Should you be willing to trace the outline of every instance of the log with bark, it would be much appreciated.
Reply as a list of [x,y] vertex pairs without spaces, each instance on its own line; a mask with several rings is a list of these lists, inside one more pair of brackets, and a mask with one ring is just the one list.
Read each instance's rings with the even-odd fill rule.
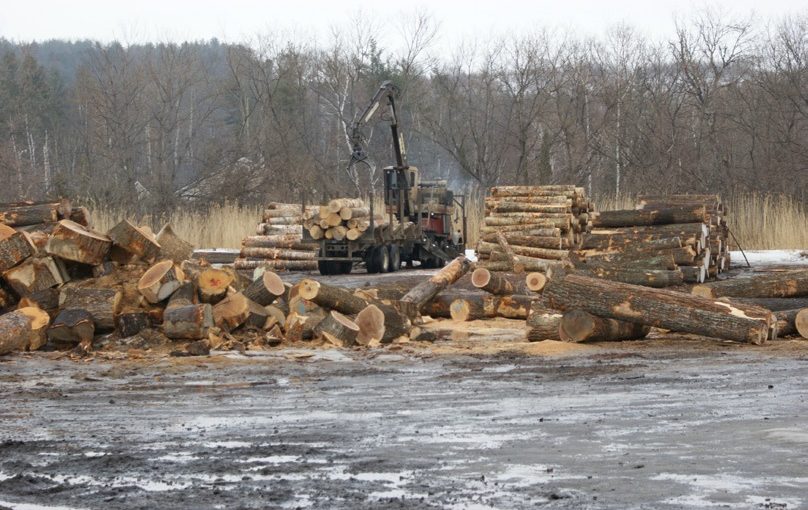
[[552,236],[546,237],[529,235],[525,235],[514,233],[506,233],[496,232],[483,235],[481,240],[490,243],[497,243],[499,235],[503,235],[508,243],[512,246],[519,246],[536,248],[555,249],[569,249],[571,244],[569,239],[558,236]]
[[774,312],[778,311],[808,308],[808,297],[800,298],[746,298],[733,297],[729,298],[720,298],[721,301],[726,301],[732,303],[741,303],[759,306],[770,310]]
[[150,267],[142,276],[139,281],[137,287],[139,292],[151,303],[158,303],[168,298],[172,294],[181,286],[185,279],[183,271],[170,258],[159,262]]
[[250,270],[263,267],[275,270],[316,270],[318,267],[316,260],[271,260],[260,258],[249,258],[239,257],[234,262],[234,268],[240,270]]
[[557,203],[545,203],[547,204],[516,201],[486,201],[486,210],[491,213],[514,213],[525,212],[548,213],[571,213],[570,201],[566,199]]
[[525,294],[528,289],[525,284],[525,280],[513,274],[513,276],[501,273],[496,273],[484,268],[476,268],[471,275],[471,284],[475,287],[495,295]]
[[160,255],[161,247],[154,236],[150,232],[134,225],[127,220],[123,220],[107,232],[107,236],[111,239],[115,246],[119,247],[138,258],[146,262],[152,262]]
[[4,272],[3,277],[10,287],[19,295],[23,297],[50,288],[59,286],[67,282],[69,278],[64,267],[59,260],[52,257],[44,257],[42,258],[30,258],[18,265]]
[[587,342],[633,340],[645,338],[650,331],[650,327],[646,325],[628,322],[607,318],[601,318],[581,310],[574,309],[564,313],[559,324],[559,339],[566,342]]
[[417,312],[429,301],[448,286],[455,282],[470,270],[472,263],[464,256],[459,256],[431,277],[417,285],[401,298],[400,302],[407,303],[411,303]]
[[357,338],[361,328],[352,320],[339,312],[332,310],[314,329],[315,334],[321,337],[331,343],[339,347],[351,347],[357,343]]
[[385,330],[385,317],[384,313],[378,306],[371,304],[366,307],[357,314],[354,321],[359,328],[359,332],[356,339],[357,344],[366,346],[376,342],[380,342],[384,338]]
[[205,303],[203,304],[192,304],[180,306],[167,307],[163,315],[162,329],[167,338],[176,339],[195,340],[207,338],[209,330],[214,324],[212,308],[210,304]]
[[594,267],[594,268],[583,270],[575,270],[580,274],[600,278],[613,281],[655,288],[662,288],[680,285],[684,283],[683,274],[679,269],[675,270],[639,269],[630,268],[626,269],[611,267]]
[[732,304],[662,289],[656,289],[573,274],[569,274],[561,278],[552,278],[542,293],[546,302],[552,308],[563,311],[581,309],[599,317],[615,319],[682,332],[757,344],[763,344],[769,336],[770,329],[776,328],[776,323],[770,311],[750,305]]
[[201,302],[215,304],[222,300],[226,295],[228,290],[235,280],[235,276],[231,271],[210,267],[202,270],[198,273],[195,280]]
[[581,245],[581,249],[606,249],[613,246],[619,247],[635,243],[641,243],[654,240],[679,238],[681,245],[697,245],[701,247],[705,246],[709,235],[709,227],[701,223],[689,223],[687,224],[678,224],[617,228],[602,230],[585,236]]
[[608,268],[633,269],[651,269],[674,270],[678,267],[675,261],[673,254],[669,252],[657,253],[659,252],[620,253],[596,255],[582,256],[578,253],[574,251],[570,254],[570,260],[575,267],[581,269]]
[[52,202],[26,203],[4,204],[0,204],[0,223],[13,227],[17,227],[47,223],[52,223],[58,221],[60,217],[65,217],[64,213],[70,214],[70,208],[69,203],[56,201]]
[[547,276],[541,273],[533,272],[528,274],[525,278],[525,284],[528,290],[536,293],[540,293],[543,289],[546,284],[547,280]]
[[277,274],[271,271],[264,271],[262,275],[260,276],[245,289],[243,293],[247,298],[262,306],[266,306],[272,304],[277,299],[281,297],[286,293],[286,289],[282,280]]
[[703,223],[708,220],[706,209],[703,205],[639,210],[635,209],[604,211],[595,214],[591,221],[593,228],[611,228],[645,226],[670,224]]
[[502,296],[497,296],[485,294],[470,294],[452,300],[450,304],[450,317],[455,321],[467,321],[500,317],[525,320],[529,314],[533,300],[531,296],[518,295]]
[[41,347],[45,342],[46,331],[50,322],[50,317],[43,311],[34,307],[25,307],[0,315],[0,356],[11,352],[29,350],[35,350]]
[[299,235],[295,234],[259,236],[251,236],[245,237],[242,241],[242,246],[248,248],[277,248],[293,250],[315,251],[320,247],[315,243],[307,243],[302,241]]
[[21,298],[18,304],[18,308],[27,307],[35,307],[43,310],[53,317],[59,312],[59,300],[61,291],[57,288],[47,288],[30,294]]
[[361,199],[342,198],[331,200],[328,204],[327,209],[329,213],[339,213],[342,208],[360,208],[364,207],[364,201]]
[[300,296],[304,299],[311,301],[324,308],[335,310],[346,315],[356,315],[372,304],[376,306],[383,312],[385,329],[382,341],[388,342],[406,334],[411,325],[410,320],[392,306],[378,302],[373,302],[355,295],[349,290],[339,287],[329,285],[310,279],[303,279],[297,286]]
[[526,339],[531,342],[547,340],[559,340],[559,328],[562,314],[554,310],[547,308],[540,303],[534,302],[526,321]]
[[249,310],[249,314],[244,323],[244,327],[260,330],[266,329],[269,312],[262,306],[248,299],[247,301]]
[[808,269],[791,271],[777,272],[766,274],[756,274],[747,278],[735,278],[693,286],[692,294],[708,298],[731,297],[758,298],[784,298],[808,296]]
[[240,252],[240,257],[248,259],[252,258],[256,259],[279,260],[313,260],[316,256],[316,251],[304,251],[293,249],[272,248],[252,247],[243,247]]
[[25,233],[17,231],[3,224],[0,224],[0,271],[5,271],[17,265],[35,254],[36,249]]
[[122,292],[116,289],[88,287],[73,287],[67,286],[61,289],[59,300],[61,309],[77,309],[86,310],[92,316],[96,331],[111,331],[115,329],[115,317],[121,311]]
[[115,317],[116,328],[121,337],[125,338],[133,336],[150,327],[151,323],[148,312],[140,310],[135,310],[131,311],[123,311]]
[[91,265],[98,265],[104,261],[112,246],[112,242],[109,237],[92,231],[70,220],[62,220],[55,226],[46,246],[46,252],[64,259]]
[[234,330],[243,324],[250,317],[250,307],[249,300],[241,292],[228,296],[213,307],[213,317],[215,325],[225,331],[230,331]]
[[808,339],[808,308],[801,309],[796,315],[794,321],[795,323],[795,328],[802,338]]
[[95,326],[92,315],[89,311],[79,308],[65,308],[55,318],[47,331],[47,336],[49,341],[55,344],[75,345],[80,344],[86,345],[92,342],[95,332]]
[[173,260],[177,265],[192,258],[194,248],[192,244],[179,237],[173,230],[170,224],[165,224],[158,233],[156,237],[156,241],[160,247],[159,257],[163,259],[168,259]]

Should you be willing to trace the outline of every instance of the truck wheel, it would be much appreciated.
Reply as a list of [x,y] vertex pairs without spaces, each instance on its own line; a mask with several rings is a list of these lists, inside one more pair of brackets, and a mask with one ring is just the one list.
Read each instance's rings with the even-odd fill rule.
[[320,260],[317,264],[318,264],[318,269],[321,275],[331,275],[332,273],[331,261],[324,261]]
[[369,248],[367,254],[366,261],[366,269],[369,274],[375,274],[379,272],[379,271],[376,259],[375,252],[374,248]]
[[389,251],[390,265],[389,272],[395,272],[399,270],[401,265],[401,261],[400,248],[398,244],[391,244],[389,247]]
[[385,273],[390,272],[390,254],[387,246],[382,245],[374,248],[374,254],[377,260],[377,266],[380,273]]
[[352,269],[353,264],[354,263],[350,261],[346,261],[346,262],[337,263],[339,264],[339,273],[342,274],[350,274]]

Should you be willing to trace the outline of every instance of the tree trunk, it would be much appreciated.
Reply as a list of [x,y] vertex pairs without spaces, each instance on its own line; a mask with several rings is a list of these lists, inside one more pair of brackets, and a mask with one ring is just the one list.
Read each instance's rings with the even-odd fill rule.
[[507,233],[517,233],[521,235],[533,235],[545,237],[553,236],[555,231],[560,237],[561,233],[561,229],[552,222],[537,222],[526,224],[503,225],[491,226],[485,223],[480,229],[480,234],[483,235],[500,232]]
[[316,260],[272,260],[260,258],[247,258],[239,257],[234,262],[234,268],[241,270],[249,270],[263,267],[275,270],[285,270],[289,271],[298,270],[304,271],[315,270],[318,268]]
[[730,303],[738,303],[759,306],[770,310],[774,312],[778,311],[808,308],[808,297],[802,298],[743,298],[734,297],[730,298],[721,298],[720,301],[726,301]]
[[267,321],[269,314],[265,308],[248,299],[247,301],[249,310],[249,315],[244,324],[245,327],[261,330],[266,329]]
[[547,278],[543,273],[533,272],[526,275],[525,281],[527,289],[533,292],[537,293],[541,293],[545,286],[547,281]]
[[676,331],[757,344],[762,344],[768,338],[770,329],[777,326],[770,311],[749,305],[731,305],[713,300],[666,290],[650,288],[572,274],[562,278],[552,279],[544,289],[543,296],[549,306],[562,311],[580,309],[603,318],[612,318]]
[[339,347],[350,347],[356,344],[360,328],[355,322],[337,311],[332,310],[315,328],[315,334],[335,345]]
[[474,286],[492,294],[497,295],[507,295],[515,293],[515,287],[510,281],[500,274],[494,273],[484,268],[477,268],[472,274],[471,278]]
[[66,272],[62,266],[55,260],[51,257],[45,257],[41,258],[30,258],[18,265],[4,272],[3,277],[12,289],[19,295],[24,297],[46,289],[59,286],[65,283],[68,279]]
[[166,259],[155,264],[143,274],[138,283],[137,287],[140,293],[151,303],[157,303],[166,299],[181,286],[185,279],[182,271],[171,259]]
[[570,249],[570,243],[568,239],[555,236],[546,237],[519,235],[521,234],[495,232],[483,235],[480,240],[489,243],[497,243],[499,235],[503,235],[508,243],[512,246],[518,246],[535,248],[556,249],[554,250]]
[[302,241],[300,236],[296,234],[289,234],[285,235],[257,236],[248,236],[242,240],[242,246],[246,248],[279,248],[295,250],[310,251],[316,251],[319,247],[317,243],[306,243]]
[[571,208],[568,204],[568,200],[563,201],[565,202],[548,204],[524,202],[506,201],[502,201],[492,202],[486,201],[486,210],[491,213],[499,214],[504,213],[519,213],[523,212],[528,213],[571,213]]
[[339,213],[342,208],[360,208],[364,207],[364,203],[362,199],[341,198],[332,200],[328,203],[327,209],[329,213]]
[[650,327],[645,325],[611,319],[606,319],[595,316],[581,310],[570,310],[563,314],[559,327],[559,335],[561,340],[567,342],[586,342],[632,340],[645,338],[650,331]]
[[59,220],[59,212],[65,205],[60,202],[48,202],[50,203],[18,204],[0,204],[0,222],[11,227],[17,227],[44,223],[55,222]]
[[472,265],[464,256],[459,256],[430,278],[417,285],[402,297],[401,301],[407,303],[412,303],[417,312],[428,302],[448,286],[457,281],[461,277],[468,272]]
[[[706,246],[709,230],[706,224],[699,223],[662,225],[647,227],[621,228],[597,231],[584,236],[580,249],[620,249],[632,244],[656,241],[656,244],[673,243],[672,239],[679,237],[679,242],[675,247],[686,245],[694,246],[698,250]],[[669,241],[661,241],[665,238]]]
[[224,299],[227,293],[228,289],[234,281],[234,274],[225,270],[211,267],[200,271],[196,278],[197,286],[200,299],[203,303],[215,304]]
[[26,307],[4,314],[0,316],[0,356],[14,351],[33,350],[37,349],[43,345],[43,340],[50,318],[42,311],[32,307]]
[[160,258],[167,259],[173,260],[176,264],[181,264],[183,261],[191,259],[194,247],[191,243],[185,241],[175,234],[170,224],[165,224],[157,234],[156,240],[160,247]]
[[239,293],[228,296],[213,307],[213,317],[215,325],[225,331],[231,331],[236,329],[243,324],[249,318],[250,314],[249,300],[242,293]]
[[698,266],[680,266],[679,269],[682,273],[683,277],[683,281],[686,283],[703,283],[707,276],[707,271],[703,265]]
[[359,332],[356,339],[357,344],[366,346],[372,343],[381,341],[385,333],[385,317],[383,312],[375,305],[371,304],[358,313],[354,321],[359,328]]
[[97,265],[102,263],[112,247],[112,242],[110,238],[101,234],[91,231],[80,225],[69,220],[61,220],[54,229],[48,241],[46,249],[47,253],[57,256],[64,259],[91,265]]
[[88,344],[92,342],[95,332],[95,326],[92,315],[89,311],[78,308],[65,308],[56,317],[47,332],[48,339],[54,343],[59,343],[71,345],[84,344]]
[[523,216],[512,216],[508,217],[500,216],[489,216],[484,219],[484,223],[485,227],[494,227],[507,226],[512,227],[517,226],[521,226],[521,230],[526,230],[534,228],[549,228],[553,227],[563,229],[570,229],[571,225],[569,217],[561,218],[546,218],[534,215],[539,213],[523,213]]
[[549,309],[538,303],[534,303],[526,321],[526,339],[531,342],[547,340],[559,340],[559,328],[562,314]]
[[90,223],[90,214],[89,210],[85,207],[72,207],[69,215],[65,218],[79,224],[86,228],[89,228]]
[[452,300],[450,307],[450,315],[453,320],[458,322],[482,319],[500,317],[523,320],[528,317],[533,299],[529,296],[518,295],[504,296],[496,296],[484,294],[471,294]]
[[303,251],[288,249],[249,247],[243,247],[240,252],[240,257],[245,258],[256,258],[274,260],[278,259],[285,260],[313,260],[316,256],[316,251]]
[[115,320],[117,329],[121,337],[125,338],[133,336],[150,327],[151,325],[149,315],[146,311],[129,311],[120,313]]
[[198,340],[203,339],[208,337],[209,329],[214,326],[214,321],[212,308],[210,304],[191,304],[187,305],[166,308],[163,317],[162,328],[164,333],[168,338],[175,339]]
[[[518,262],[523,266],[525,271],[537,272],[546,272],[552,268],[563,267],[564,265],[560,261],[540,259],[522,256],[517,256]],[[502,272],[510,271],[512,267],[512,262],[496,260],[492,258],[491,260],[479,262],[475,266],[485,268],[491,271]]]
[[116,289],[83,287],[63,287],[59,299],[61,309],[79,309],[88,311],[93,318],[96,331],[111,331],[115,329],[115,317],[120,311],[123,294]]
[[597,213],[591,218],[593,228],[611,228],[658,225],[672,224],[703,223],[709,220],[704,205],[698,206],[673,207],[664,209],[622,210],[605,211]]
[[324,284],[311,279],[303,279],[298,285],[300,297],[313,302],[326,309],[335,310],[347,315],[355,315],[371,304],[376,305],[383,313],[385,320],[385,331],[382,341],[387,342],[406,334],[411,324],[409,320],[393,307],[379,302],[371,302],[355,295],[346,289]]
[[151,233],[144,230],[134,225],[127,220],[122,220],[106,234],[115,245],[134,255],[136,257],[146,262],[152,262],[160,255],[161,247]]
[[707,298],[730,297],[757,298],[784,298],[808,296],[808,269],[780,272],[752,276],[748,278],[736,278],[715,282],[701,284],[693,287],[692,294]]
[[808,339],[808,309],[801,309],[795,317],[795,328],[802,338]]
[[243,293],[247,298],[262,306],[266,306],[272,304],[277,299],[285,294],[286,289],[282,280],[277,274],[271,271],[264,271],[262,275],[248,286]]
[[673,270],[678,269],[672,253],[619,253],[607,255],[598,255],[582,257],[573,251],[570,256],[570,260],[576,268],[594,270],[598,268],[643,269]]
[[5,271],[17,265],[29,257],[33,256],[36,251],[36,249],[28,239],[24,233],[15,231],[13,228],[0,224],[0,271]]

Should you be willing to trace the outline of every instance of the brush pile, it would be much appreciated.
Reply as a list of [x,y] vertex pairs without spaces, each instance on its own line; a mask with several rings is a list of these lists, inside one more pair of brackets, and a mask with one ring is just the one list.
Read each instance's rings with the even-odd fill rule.
[[580,246],[570,254],[570,260],[579,273],[632,284],[653,287],[675,286],[684,283],[700,283],[730,267],[727,240],[728,233],[722,205],[717,195],[673,195],[665,197],[641,197],[636,209],[597,212],[592,214],[591,231],[584,235]]
[[255,236],[249,236],[243,239],[239,257],[234,260],[234,267],[238,270],[253,270],[260,267],[276,270],[317,270],[316,256],[318,247],[315,243],[304,243],[302,236],[304,218],[318,208],[304,208],[299,204],[270,203],[264,211],[262,220],[257,227]]
[[587,231],[592,207],[581,188],[570,185],[549,185],[545,186],[501,186],[491,188],[489,197],[485,198],[485,217],[477,250],[480,266],[496,271],[545,271],[563,264],[571,249],[578,244],[581,234]]

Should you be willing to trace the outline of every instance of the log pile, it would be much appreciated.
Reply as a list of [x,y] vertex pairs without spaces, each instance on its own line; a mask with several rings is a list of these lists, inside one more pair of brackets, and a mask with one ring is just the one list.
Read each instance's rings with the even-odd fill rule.
[[232,262],[237,270],[253,270],[260,268],[276,271],[317,270],[317,264],[315,259],[318,248],[317,244],[304,242],[302,234],[304,218],[318,209],[316,208],[304,208],[299,204],[271,203],[264,209],[262,219],[256,229],[256,235],[245,237],[238,257]]
[[315,208],[304,215],[303,226],[314,241],[323,239],[340,241],[344,240],[353,241],[365,235],[372,230],[377,239],[381,239],[385,232],[391,229],[414,229],[415,225],[411,222],[399,223],[394,215],[391,223],[390,217],[375,211],[371,222],[371,207],[361,199],[347,198],[337,198]]
[[631,284],[660,288],[680,285],[684,283],[700,283],[729,268],[726,222],[723,217],[724,209],[717,195],[672,195],[664,197],[641,197],[635,209],[597,212],[591,215],[592,230],[583,237],[581,245],[571,253],[570,259],[577,271],[587,275]]
[[570,249],[576,247],[582,234],[588,230],[592,207],[581,188],[570,185],[548,185],[544,186],[501,186],[491,188],[489,197],[485,198],[485,217],[477,252],[481,267],[496,271],[514,271],[518,272],[533,271],[545,272],[551,268],[560,266],[567,257]]

